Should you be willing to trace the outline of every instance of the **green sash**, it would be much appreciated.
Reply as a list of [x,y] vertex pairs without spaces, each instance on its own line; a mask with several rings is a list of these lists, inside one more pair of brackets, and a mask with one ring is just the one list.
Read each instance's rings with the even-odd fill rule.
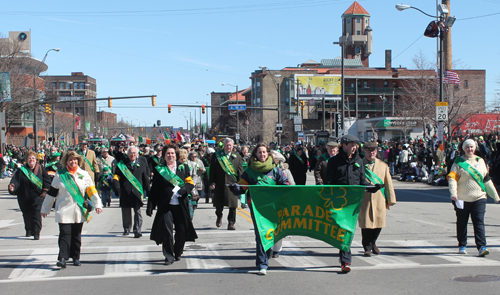
[[325,154],[322,154],[323,159],[328,162],[329,158],[330,158],[329,155]]
[[78,186],[71,175],[67,169],[68,168],[63,168],[58,172],[62,182],[69,193],[73,198],[76,202],[82,211],[83,215],[87,222],[91,221],[91,217],[87,209],[84,208],[84,205],[85,199],[80,190]]
[[140,198],[141,202],[143,199],[143,188],[141,184],[137,179],[131,172],[128,168],[123,162],[124,161],[120,161],[117,165],[127,179],[133,186],[133,187],[137,189],[141,195]]
[[26,176],[38,189],[42,190],[43,186],[43,184],[41,180],[29,169],[28,170],[25,166],[21,166],[20,168],[21,170]]
[[158,157],[154,156],[152,156],[152,158],[156,164],[160,164],[160,161]]
[[[369,169],[369,164],[366,164],[365,167],[365,175],[368,180],[374,184],[383,184],[383,182],[374,172]],[[382,188],[380,189],[383,195],[386,200],[386,204],[388,202],[387,197],[385,193],[385,188]]]
[[297,150],[293,150],[293,154],[299,159],[302,164],[304,164],[304,160],[300,157],[296,151]]
[[102,157],[100,158],[99,158],[101,162],[103,165],[103,167],[107,167],[110,168],[111,171],[111,168],[105,161]]
[[[275,180],[268,176],[260,172],[258,172],[253,169],[249,167],[245,171],[250,178],[254,180],[259,184],[257,185],[276,185],[276,184]],[[273,168],[273,170],[275,169],[277,168]]]
[[58,171],[58,169],[56,165],[59,161],[54,161],[49,163],[48,164],[47,162],[46,167],[49,168],[53,166],[54,171]]
[[184,186],[184,182],[179,176],[175,174],[165,165],[160,164],[155,167],[155,168],[160,174],[163,178],[164,178],[175,187],[176,186],[180,187]]
[[221,155],[225,152],[221,150],[216,153],[216,156],[222,168],[227,174],[233,176],[237,181],[237,177],[238,178],[234,167],[230,161],[228,159],[226,155]]
[[[483,177],[478,170],[473,167],[468,163],[460,156],[455,158],[454,164],[455,163],[460,167],[467,171],[470,175],[478,184],[481,187],[482,191],[486,192],[486,190]],[[476,157],[476,160],[480,158]]]
[[[101,180],[104,185],[110,188],[111,191],[113,191],[113,190],[112,186],[107,182],[109,181],[106,181],[106,176],[110,175],[112,173],[108,173],[108,174],[101,175]],[[100,182],[99,181],[97,189],[100,190],[101,188]]]
[[93,172],[95,172],[94,168],[90,161],[88,159],[83,153],[82,151],[82,154],[81,154],[86,163],[88,164]]

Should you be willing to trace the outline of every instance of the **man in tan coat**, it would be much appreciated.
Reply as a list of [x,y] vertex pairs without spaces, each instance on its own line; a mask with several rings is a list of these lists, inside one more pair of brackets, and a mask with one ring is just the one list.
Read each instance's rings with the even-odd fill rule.
[[362,244],[365,251],[363,256],[371,256],[373,251],[374,254],[380,254],[380,251],[376,245],[376,241],[382,229],[386,224],[386,209],[388,209],[396,203],[396,197],[393,186],[392,179],[388,165],[382,161],[376,158],[378,146],[376,142],[367,142],[364,146],[365,158],[362,159],[365,166],[365,171],[366,179],[373,184],[381,183],[385,184],[385,188],[373,193],[366,192],[361,205],[358,222],[362,232]]
[[82,165],[80,166],[81,168],[89,173],[93,181],[95,182],[95,175],[99,173],[100,172],[99,167],[96,156],[94,152],[94,151],[88,149],[88,145],[87,141],[82,141],[80,144],[81,151],[78,153],[81,154],[83,158]]

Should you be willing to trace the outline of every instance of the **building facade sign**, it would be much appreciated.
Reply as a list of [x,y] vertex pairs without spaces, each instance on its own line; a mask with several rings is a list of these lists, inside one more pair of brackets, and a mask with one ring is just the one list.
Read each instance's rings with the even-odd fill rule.
[[298,84],[298,95],[301,99],[312,98],[323,98],[330,100],[339,100],[341,96],[341,75],[295,75],[295,80]]

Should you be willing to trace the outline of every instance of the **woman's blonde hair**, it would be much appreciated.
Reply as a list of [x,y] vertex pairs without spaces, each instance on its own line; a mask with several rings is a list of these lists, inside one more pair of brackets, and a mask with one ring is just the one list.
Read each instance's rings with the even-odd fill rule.
[[187,159],[188,158],[188,154],[187,150],[183,149],[179,149],[179,157],[178,161],[180,161],[185,158]]
[[37,157],[37,153],[34,153],[36,152],[30,150],[26,155],[24,160],[25,160],[26,165],[27,164],[28,159],[31,155],[34,156],[36,160],[38,160]]
[[63,157],[61,161],[62,164],[65,168],[67,165],[68,160],[72,157],[77,159],[78,161],[78,166],[81,166],[83,161],[83,157],[80,155],[75,151],[68,151]]

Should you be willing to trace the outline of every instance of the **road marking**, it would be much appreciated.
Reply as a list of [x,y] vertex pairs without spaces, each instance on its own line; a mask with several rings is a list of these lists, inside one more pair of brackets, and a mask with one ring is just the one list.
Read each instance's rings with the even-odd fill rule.
[[115,247],[109,247],[106,259],[106,263],[104,273],[104,275],[113,276],[120,276],[124,273],[141,273],[146,271],[150,267],[147,263],[149,259],[149,248],[152,247],[148,245],[146,246],[137,246]]
[[249,212],[248,212],[242,208],[240,207],[236,208],[238,209],[243,213],[244,213],[250,217],[251,217],[251,213]]
[[293,268],[316,267],[325,267],[332,264],[326,262],[328,261],[321,260],[310,255],[310,252],[306,251],[302,248],[298,246],[294,243],[289,241],[283,240],[283,248],[280,252],[280,256],[274,261],[276,261],[283,266]]
[[[249,221],[252,225],[253,223],[252,219],[247,216],[246,214],[248,214],[247,212],[239,208],[237,208],[236,213],[248,221]],[[240,211],[244,211],[246,213],[244,214],[240,213]]]
[[202,247],[205,246],[205,250],[193,250],[189,249],[185,250],[183,255],[186,259],[187,264],[187,268],[192,270],[207,269],[217,269],[230,268],[229,264],[224,261],[220,255],[220,251],[216,250],[213,245],[204,244],[203,246],[197,245]]
[[0,220],[0,228],[3,228],[11,226],[23,224],[21,223],[12,223],[16,220]]
[[35,250],[18,266],[11,272],[8,278],[13,281],[19,281],[39,279],[44,279],[57,275],[57,270],[56,263],[59,250],[56,248],[42,248]]

